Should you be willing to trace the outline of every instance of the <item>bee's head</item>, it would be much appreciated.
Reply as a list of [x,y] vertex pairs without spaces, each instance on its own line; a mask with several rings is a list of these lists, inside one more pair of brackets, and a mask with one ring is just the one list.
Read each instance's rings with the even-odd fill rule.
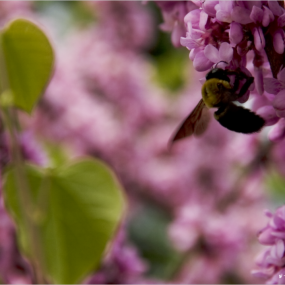
[[221,80],[223,80],[229,82],[230,82],[230,80],[228,76],[227,75],[227,70],[224,70],[220,68],[213,68],[206,76],[206,80],[208,80],[214,78]]

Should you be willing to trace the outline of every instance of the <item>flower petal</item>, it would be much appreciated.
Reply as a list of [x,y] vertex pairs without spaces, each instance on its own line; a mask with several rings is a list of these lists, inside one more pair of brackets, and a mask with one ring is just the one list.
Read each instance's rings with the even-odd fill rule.
[[231,13],[233,6],[233,5],[235,1],[233,0],[229,0],[227,1],[219,1],[220,7],[221,10],[226,11],[230,13]]
[[192,29],[190,35],[190,37],[194,40],[200,39],[204,33],[204,32],[199,29]]
[[193,65],[196,70],[200,72],[205,71],[212,67],[213,65],[213,63],[206,58],[204,54],[204,51],[200,51],[195,57],[194,62],[193,60]]
[[251,11],[253,8],[255,6],[259,8],[263,7],[262,6],[262,1],[258,0],[256,1],[237,1],[239,6],[242,6],[241,4],[243,4],[243,7],[244,7],[249,10]]
[[274,15],[279,16],[281,16],[283,13],[284,9],[282,9],[282,8],[277,1],[274,1],[270,0],[269,2],[268,0],[268,5],[270,10],[272,11]]
[[252,19],[254,23],[261,23],[263,19],[264,15],[264,13],[262,9],[256,6],[253,6],[250,14],[250,18]]
[[284,88],[280,80],[278,80],[274,78],[265,78],[263,79],[264,83],[264,87],[265,91],[271,94],[275,94],[275,95],[279,92]]
[[216,12],[215,7],[219,2],[220,1],[206,0],[204,3],[203,8],[204,10],[209,16],[214,17],[216,16]]
[[216,63],[220,60],[219,56],[219,52],[217,48],[210,44],[206,46],[204,50],[205,55],[207,59],[208,59],[214,63]]
[[216,14],[217,21],[218,20],[222,22],[230,23],[232,22],[232,18],[230,13],[226,11],[222,10],[218,10]]
[[187,38],[181,37],[180,40],[181,45],[186,47],[190,50],[194,48],[195,48],[199,47],[198,43],[194,40],[190,38]]
[[284,33],[282,29],[279,29],[274,33],[273,38],[273,43],[275,51],[279,54],[283,54],[284,50],[284,41],[283,36],[284,38]]
[[285,110],[285,90],[283,90],[279,92],[275,97],[272,103],[272,105],[275,109],[280,110]]
[[285,110],[276,110],[276,113],[279,118],[285,118]]
[[276,111],[275,110],[272,106],[268,105],[260,108],[256,111],[256,115],[257,114],[262,117],[265,121],[265,126],[271,126],[277,123],[279,119],[280,118],[276,115]]
[[263,6],[264,10],[264,13],[262,21],[262,25],[265,27],[267,27],[271,21],[272,22],[274,20],[274,16],[271,10],[270,10],[265,6]]
[[274,244],[276,239],[275,237],[271,235],[272,229],[269,227],[268,227],[264,229],[259,233],[258,238],[258,239],[261,244],[268,245],[272,245]]
[[200,15],[200,11],[202,10],[198,9],[196,9],[191,11],[184,17],[184,21],[186,25],[187,25],[189,21],[192,25],[192,27],[198,29],[199,27]]
[[255,47],[258,51],[262,52],[265,46],[265,41],[262,29],[259,27],[255,28],[253,28],[254,43]]
[[232,16],[232,20],[241,24],[248,24],[254,21],[250,18],[250,10],[247,9],[242,7],[237,6],[235,7],[234,7],[232,12],[231,15]]
[[220,46],[219,53],[219,57],[221,61],[225,61],[229,63],[232,59],[233,55],[233,49],[227,42],[223,42]]
[[271,232],[272,236],[283,239],[285,239],[285,232],[283,231],[273,231]]
[[203,50],[202,47],[197,47],[199,48],[195,48],[191,50],[189,56],[190,60],[194,61],[195,58],[198,53],[202,50]]
[[243,37],[244,36],[242,27],[239,23],[233,22],[230,25],[229,35],[230,41],[231,43],[236,45],[242,41]]
[[285,14],[284,14],[278,18],[277,22],[280,27],[283,27],[285,24]]
[[285,119],[283,118],[281,118],[273,127],[270,131],[268,135],[269,139],[274,142],[276,142],[282,140],[285,136]]
[[207,23],[208,19],[208,14],[206,12],[202,10],[200,14],[199,28],[203,31],[207,30],[206,29],[205,27]]
[[251,274],[257,278],[262,279],[267,279],[271,277],[274,272],[274,267],[272,266],[273,267],[264,268],[257,270],[251,270]]
[[181,46],[180,42],[180,38],[183,36],[185,36],[185,29],[184,25],[180,24],[177,20],[174,25],[173,30],[171,34],[171,40],[172,44],[176,47],[180,47]]
[[283,68],[278,74],[277,76],[278,80],[280,80],[284,85],[285,83],[285,68]]
[[284,253],[284,249],[285,249],[283,240],[279,239],[276,243],[276,254],[277,258],[281,258],[280,259],[282,258]]

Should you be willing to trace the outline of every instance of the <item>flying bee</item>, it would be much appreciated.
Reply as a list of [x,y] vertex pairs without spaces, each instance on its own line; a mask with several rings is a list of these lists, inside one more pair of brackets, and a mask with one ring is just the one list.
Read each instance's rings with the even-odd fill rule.
[[[202,87],[202,98],[194,109],[178,129],[171,140],[172,143],[180,139],[193,135],[199,136],[205,132],[211,118],[209,108],[219,108],[214,114],[214,118],[224,127],[232,131],[247,134],[258,132],[263,127],[265,123],[264,119],[248,109],[236,105],[232,102],[242,97],[248,90],[250,86],[254,81],[254,78],[247,75],[239,69],[235,71],[228,70],[224,70],[220,68],[213,68],[206,76],[206,81]],[[229,76],[235,75],[234,83],[232,87]],[[245,80],[244,84],[240,87],[240,80]]]

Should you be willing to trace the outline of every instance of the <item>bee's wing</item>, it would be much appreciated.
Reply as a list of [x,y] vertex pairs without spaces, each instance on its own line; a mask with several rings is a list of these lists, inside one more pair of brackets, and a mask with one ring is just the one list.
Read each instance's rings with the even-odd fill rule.
[[264,126],[265,122],[263,118],[248,109],[236,105],[231,103],[226,106],[220,108],[216,111],[214,115],[216,120],[223,126],[228,129],[236,132],[248,134],[252,133],[257,132]]
[[175,133],[175,134],[171,140],[170,143],[172,143],[178,140],[192,135],[193,134],[197,136],[202,135],[207,128],[207,127],[210,120],[210,115],[209,111],[204,102],[202,98],[197,105],[187,118],[185,120]]

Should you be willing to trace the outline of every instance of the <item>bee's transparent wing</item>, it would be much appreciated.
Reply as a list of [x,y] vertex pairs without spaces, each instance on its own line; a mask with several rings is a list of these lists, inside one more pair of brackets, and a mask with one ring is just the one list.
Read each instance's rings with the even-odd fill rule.
[[193,134],[197,136],[202,135],[207,128],[207,127],[210,120],[210,113],[203,100],[202,98],[197,105],[187,118],[185,120],[175,133],[175,134],[171,140],[170,143],[172,143],[178,140],[192,135]]
[[257,132],[263,127],[265,123],[264,119],[259,116],[253,112],[247,109],[240,106],[236,106],[235,104],[231,103],[228,105],[220,108],[216,111],[214,115],[216,120],[223,126],[228,129],[236,132],[248,134],[252,133]]

